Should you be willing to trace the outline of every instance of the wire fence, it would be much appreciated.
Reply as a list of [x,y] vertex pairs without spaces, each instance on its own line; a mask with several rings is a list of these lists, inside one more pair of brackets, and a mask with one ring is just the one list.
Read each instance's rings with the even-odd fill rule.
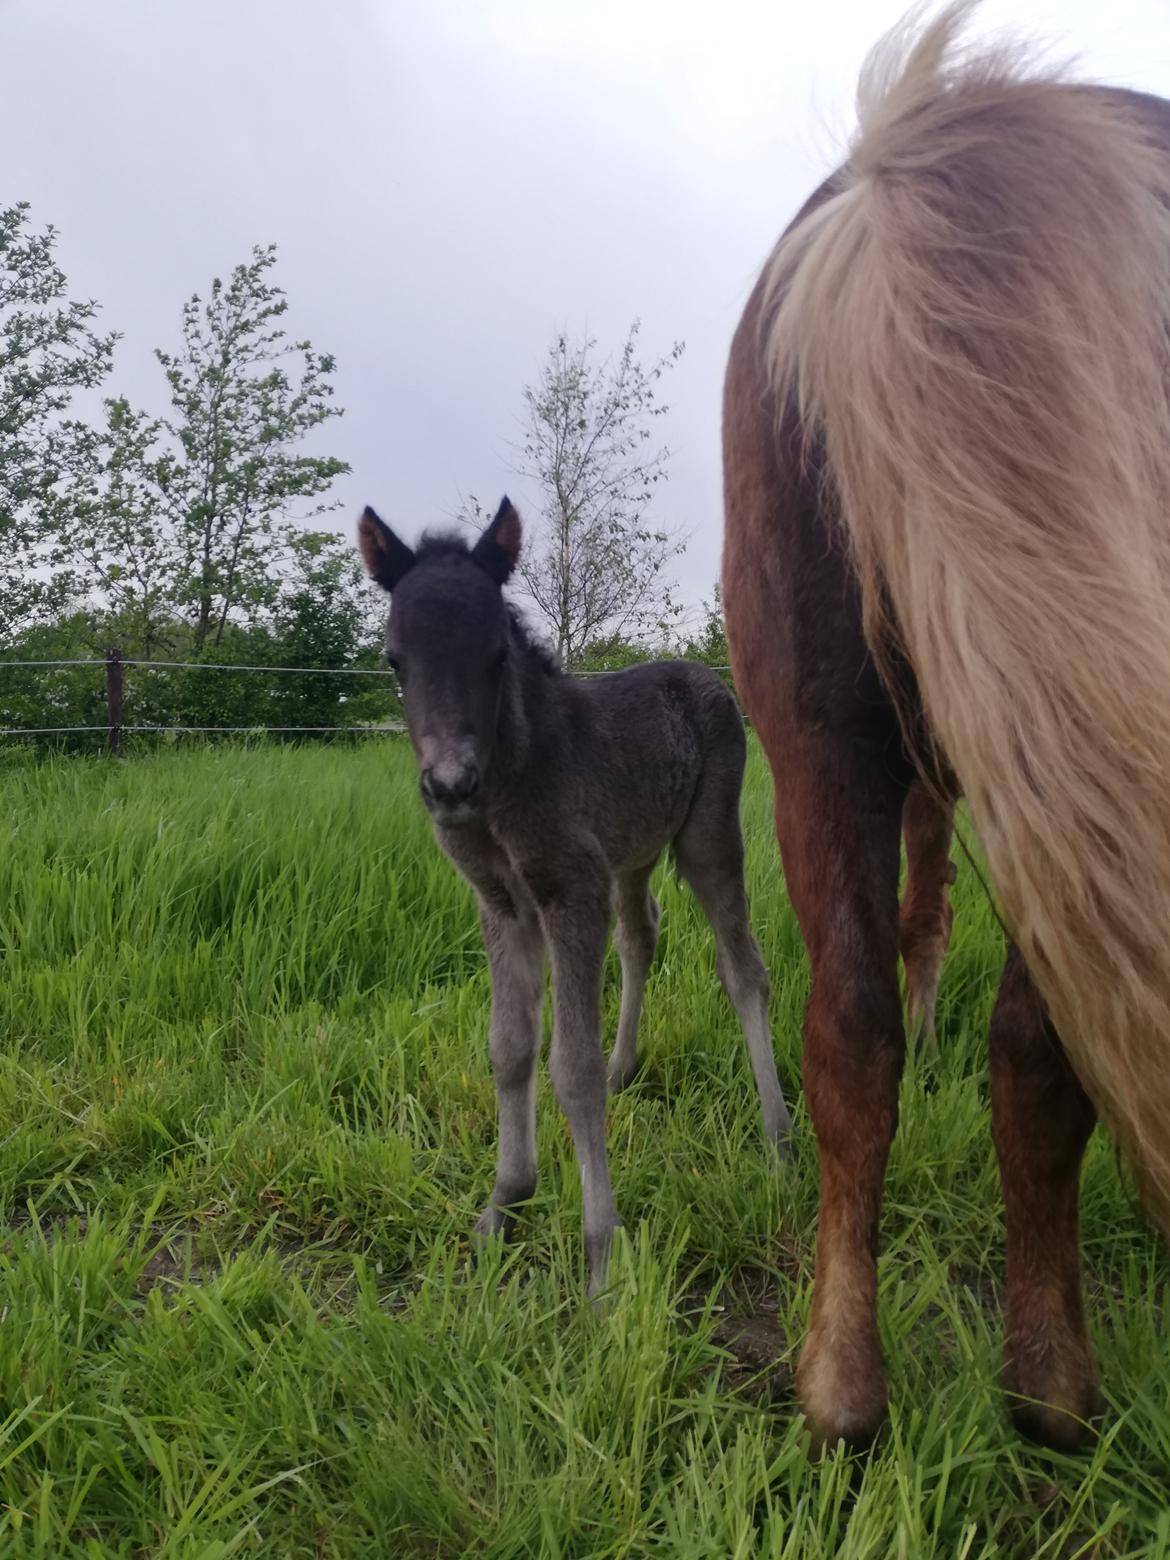
[[280,736],[367,735],[394,735],[405,729],[401,720],[390,719],[380,722],[345,723],[238,721],[127,719],[125,712],[126,671],[289,675],[299,677],[377,679],[390,688],[396,688],[394,674],[389,668],[307,666],[163,660],[123,656],[114,648],[101,658],[0,659],[0,672],[100,671],[104,676],[103,707],[104,720],[77,720],[59,724],[0,724],[0,737],[10,740],[104,736],[107,750],[115,754],[122,752],[126,736],[175,734]]
[[[7,739],[60,738],[104,735],[107,752],[121,754],[126,735],[244,734],[256,736],[395,735],[406,729],[400,719],[354,724],[273,724],[261,722],[220,723],[133,721],[124,719],[125,670],[197,672],[379,679],[396,690],[396,676],[389,668],[306,666],[157,660],[122,656],[118,650],[112,648],[104,658],[0,659],[0,671],[101,670],[104,674],[104,720],[51,725],[0,725],[0,737]],[[581,678],[611,677],[629,668],[615,668],[575,673]],[[722,674],[730,674],[728,665],[711,668]]]

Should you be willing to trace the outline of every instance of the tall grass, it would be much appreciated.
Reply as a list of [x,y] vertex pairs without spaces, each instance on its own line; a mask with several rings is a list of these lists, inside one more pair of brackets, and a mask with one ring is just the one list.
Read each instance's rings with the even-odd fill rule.
[[[872,1457],[810,1459],[787,1385],[807,1316],[815,1219],[815,1151],[801,1110],[798,1160],[777,1173],[762,1154],[753,1089],[736,1024],[715,982],[710,937],[687,893],[662,872],[663,940],[647,994],[642,1077],[608,1112],[613,1177],[628,1229],[616,1255],[613,1304],[600,1316],[584,1306],[579,1197],[569,1136],[542,1079],[539,1134],[541,1185],[515,1247],[470,1267],[465,1236],[491,1183],[495,1128],[484,1035],[489,988],[472,901],[431,842],[407,750],[392,740],[355,748],[183,750],[124,761],[15,762],[0,770],[0,1197],[0,1554],[7,1556],[757,1556],[1143,1556],[1169,1553],[1170,1400],[1165,1359],[1165,1267],[1102,1143],[1092,1145],[1084,1178],[1085,1249],[1111,1420],[1084,1458],[1048,1458],[1013,1439],[997,1388],[1001,1214],[987,1127],[984,1033],[1003,946],[974,878],[960,867],[956,932],[942,992],[939,1055],[911,1062],[889,1175],[881,1268],[882,1322],[894,1389],[890,1429]],[[773,975],[777,1056],[791,1097],[797,1091],[806,966],[776,862],[766,768],[753,750],[744,804],[754,921]],[[605,994],[608,1032],[616,1021],[617,971],[611,961]]]

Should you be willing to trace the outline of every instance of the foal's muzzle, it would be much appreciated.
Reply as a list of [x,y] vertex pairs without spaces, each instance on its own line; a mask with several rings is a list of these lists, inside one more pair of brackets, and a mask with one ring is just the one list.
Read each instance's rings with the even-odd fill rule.
[[448,760],[424,766],[420,773],[420,789],[425,805],[439,823],[449,824],[462,822],[474,816],[480,789],[480,777],[478,766],[472,761],[459,761]]

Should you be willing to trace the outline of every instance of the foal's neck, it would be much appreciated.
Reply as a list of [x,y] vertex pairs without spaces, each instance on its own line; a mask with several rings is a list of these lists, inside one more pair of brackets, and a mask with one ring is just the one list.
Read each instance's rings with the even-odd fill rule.
[[514,630],[510,635],[509,654],[501,697],[495,742],[496,769],[503,787],[513,793],[524,788],[542,761],[541,754],[546,739],[558,740],[551,728],[556,724],[555,711],[565,679],[550,667],[545,654]]

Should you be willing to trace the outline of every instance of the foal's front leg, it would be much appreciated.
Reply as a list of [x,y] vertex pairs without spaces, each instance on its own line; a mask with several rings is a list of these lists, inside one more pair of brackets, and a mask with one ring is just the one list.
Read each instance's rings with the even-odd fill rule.
[[496,1179],[488,1205],[474,1228],[475,1238],[511,1233],[509,1209],[533,1196],[537,1178],[535,1124],[536,1067],[540,1044],[545,952],[540,924],[532,908],[508,902],[498,895],[495,902],[480,896],[480,919],[492,977],[492,1001],[489,1040],[498,1111],[498,1159]]
[[584,1235],[591,1299],[604,1287],[612,1233],[621,1223],[612,1195],[605,1139],[606,1072],[600,1036],[600,986],[609,925],[609,880],[602,862],[588,858],[563,875],[564,886],[542,895],[541,915],[553,966],[554,1020],[549,1073],[573,1136],[582,1186]]

